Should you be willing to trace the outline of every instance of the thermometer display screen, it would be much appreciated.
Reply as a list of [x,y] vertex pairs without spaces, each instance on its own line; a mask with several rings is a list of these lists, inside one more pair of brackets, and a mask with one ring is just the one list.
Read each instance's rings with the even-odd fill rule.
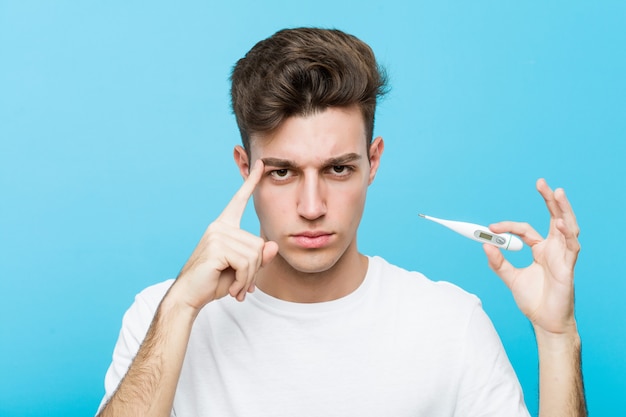
[[490,241],[493,239],[493,236],[489,234],[482,232],[480,232],[479,235],[480,238]]

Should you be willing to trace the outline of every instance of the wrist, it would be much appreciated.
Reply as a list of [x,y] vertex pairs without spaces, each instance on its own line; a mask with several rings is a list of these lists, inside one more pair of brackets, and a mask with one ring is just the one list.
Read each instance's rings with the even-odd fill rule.
[[581,347],[581,340],[575,321],[569,326],[565,327],[564,331],[560,332],[554,332],[548,331],[538,326],[533,326],[538,347],[542,351],[559,353],[563,353],[574,350],[579,351]]
[[171,317],[179,317],[184,320],[189,320],[192,324],[201,309],[197,308],[187,302],[178,280],[174,282],[163,298],[159,307],[160,313],[163,315]]

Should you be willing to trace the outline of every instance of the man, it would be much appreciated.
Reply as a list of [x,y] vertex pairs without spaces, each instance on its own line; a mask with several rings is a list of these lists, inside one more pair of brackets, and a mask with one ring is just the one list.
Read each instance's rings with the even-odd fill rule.
[[[232,103],[244,145],[234,149],[234,159],[245,182],[222,213],[209,227],[175,281],[168,281],[143,290],[127,313],[105,382],[107,391],[99,416],[346,416],[528,416],[521,389],[497,335],[477,298],[450,284],[432,282],[419,273],[410,272],[358,252],[356,238],[369,184],[373,183],[385,147],[382,137],[372,138],[376,100],[385,90],[385,80],[368,45],[338,30],[303,29],[284,30],[259,43],[235,66],[232,77]],[[552,191],[542,179],[536,184],[551,214],[549,237],[544,239],[527,224],[508,222],[491,225],[494,233],[513,232],[532,247],[534,262],[524,270],[512,267],[495,247],[484,246],[490,265],[511,289],[518,305],[535,327],[540,359],[540,416],[578,416],[586,414],[580,369],[580,343],[573,312],[573,270],[579,249],[576,219],[562,190]],[[260,223],[259,237],[240,229],[240,218],[251,195]]]

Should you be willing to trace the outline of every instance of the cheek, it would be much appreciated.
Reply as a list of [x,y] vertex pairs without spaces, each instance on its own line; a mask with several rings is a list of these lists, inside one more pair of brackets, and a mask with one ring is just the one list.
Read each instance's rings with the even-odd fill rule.
[[347,181],[335,183],[334,187],[335,191],[334,194],[339,196],[347,200],[363,200],[367,191],[369,183],[369,172],[363,172]]
[[253,201],[255,209],[259,218],[263,217],[267,209],[268,209],[267,204],[268,199],[266,193],[261,190],[262,189],[257,188],[253,194]]
[[333,206],[337,207],[343,212],[350,213],[349,216],[355,216],[355,213],[361,212],[365,203],[367,189],[367,185],[360,184],[340,184],[332,190]]
[[278,217],[282,216],[286,208],[287,197],[284,193],[280,193],[280,189],[276,187],[264,187],[259,185],[254,193],[254,206],[260,221],[268,222],[274,217]]
[[347,204],[348,203],[356,203],[364,200],[365,195],[365,191],[361,188],[349,187],[343,187],[339,189],[334,193],[336,199],[337,198]]

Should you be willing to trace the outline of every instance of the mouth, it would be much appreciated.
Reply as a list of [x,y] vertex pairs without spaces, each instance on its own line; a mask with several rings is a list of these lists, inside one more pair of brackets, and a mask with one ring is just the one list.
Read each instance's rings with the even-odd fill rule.
[[316,249],[321,248],[329,244],[330,240],[332,239],[333,233],[327,232],[302,232],[291,236],[296,245],[306,249]]

